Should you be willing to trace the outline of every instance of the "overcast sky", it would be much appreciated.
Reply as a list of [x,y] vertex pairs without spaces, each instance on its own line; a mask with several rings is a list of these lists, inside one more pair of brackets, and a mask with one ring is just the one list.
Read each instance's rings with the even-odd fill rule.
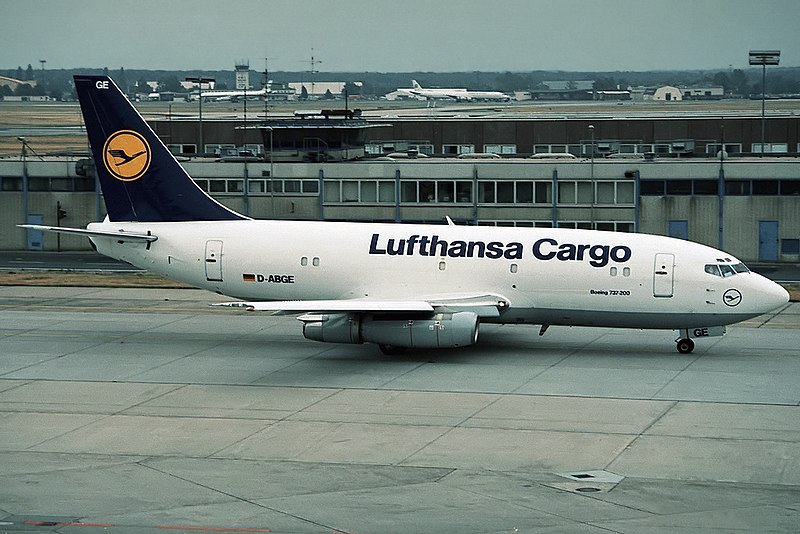
[[748,49],[781,49],[781,66],[800,66],[800,0],[281,0],[0,0],[0,68],[40,67],[39,59],[45,59],[47,68],[110,67],[181,70],[231,69],[237,60],[246,59],[255,70],[264,70],[264,57],[270,57],[270,70],[307,71],[313,47],[319,71],[525,71],[538,70],[593,71],[746,68]]

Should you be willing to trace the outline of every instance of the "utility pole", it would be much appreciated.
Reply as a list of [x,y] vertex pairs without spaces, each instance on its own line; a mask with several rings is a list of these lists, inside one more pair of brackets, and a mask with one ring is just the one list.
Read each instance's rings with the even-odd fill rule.
[[318,72],[315,68],[317,64],[321,63],[321,60],[315,59],[314,54],[314,50],[312,46],[311,51],[310,69],[311,83],[311,96],[315,95],[315,76]]

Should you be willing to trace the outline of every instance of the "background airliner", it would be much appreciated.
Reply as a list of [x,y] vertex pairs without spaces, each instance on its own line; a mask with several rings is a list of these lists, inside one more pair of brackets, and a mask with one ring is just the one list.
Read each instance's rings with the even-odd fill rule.
[[510,97],[502,92],[496,91],[474,91],[463,88],[423,88],[416,80],[412,80],[412,89],[399,89],[398,92],[405,92],[413,96],[431,99],[452,99],[460,101],[482,100],[503,101],[509,101]]
[[203,100],[224,101],[236,100],[242,98],[260,98],[272,92],[266,88],[261,89],[255,89],[246,91],[242,90],[209,90],[191,94],[186,98],[190,101],[196,101],[202,96]]
[[403,348],[452,348],[476,344],[481,323],[541,324],[540,335],[551,325],[595,326],[678,330],[677,349],[684,353],[694,350],[693,338],[724,334],[724,326],[775,310],[788,302],[788,294],[782,287],[751,271],[732,255],[706,246],[662,236],[564,229],[513,228],[252,220],[227,208],[199,189],[112,81],[104,76],[75,76],[75,82],[109,216],[102,222],[89,224],[86,229],[25,225],[33,228],[88,236],[98,251],[158,274],[242,300],[231,304],[257,310],[299,314],[305,338],[336,343],[375,343],[388,353]]

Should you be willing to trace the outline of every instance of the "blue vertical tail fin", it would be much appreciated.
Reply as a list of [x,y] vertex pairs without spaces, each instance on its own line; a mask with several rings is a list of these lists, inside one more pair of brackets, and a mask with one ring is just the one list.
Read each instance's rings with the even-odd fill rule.
[[248,218],[227,208],[212,198],[198,187],[144,120],[127,98],[108,76],[74,76],[75,84],[107,210],[110,221],[166,222],[185,221],[235,220]]

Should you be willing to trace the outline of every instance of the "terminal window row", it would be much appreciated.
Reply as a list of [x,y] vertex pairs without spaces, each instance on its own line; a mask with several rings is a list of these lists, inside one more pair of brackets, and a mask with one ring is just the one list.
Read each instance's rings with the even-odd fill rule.
[[[319,180],[279,179],[248,179],[249,194],[260,195],[273,193],[277,194],[300,195],[304,194],[315,195],[319,192]],[[219,178],[217,179],[194,179],[195,183],[205,191],[214,194],[233,193],[242,195],[244,184],[243,179],[229,179]]]
[[[676,140],[668,142],[644,143],[636,141],[598,140],[593,142],[584,139],[581,143],[568,144],[554,143],[536,144],[532,145],[532,154],[571,154],[577,157],[590,157],[593,151],[596,156],[616,154],[637,154],[676,155],[693,153],[698,142],[702,147],[706,156],[716,156],[723,145],[719,143],[690,140]],[[366,143],[365,148],[366,154],[375,156],[396,152],[416,151],[421,154],[434,155],[435,151],[434,145],[427,142],[385,141]],[[789,152],[789,143],[764,143],[754,143],[750,145],[750,153],[762,153],[784,154]],[[503,155],[515,155],[519,153],[517,145],[512,143],[487,143],[482,146],[482,152]],[[475,144],[444,143],[440,152],[445,155],[456,155],[476,153]],[[742,143],[724,143],[724,149],[730,155],[743,153]],[[800,153],[800,143],[796,150]]]
[[[633,221],[558,221],[557,228],[584,229],[590,229],[631,233],[635,230]],[[553,228],[553,222],[540,220],[536,221],[516,220],[482,220],[477,221],[479,226],[514,227],[539,228]]]
[[[558,204],[594,204],[621,205],[633,205],[635,200],[635,183],[631,181],[596,181],[593,188],[592,182],[586,181],[558,180]],[[553,196],[553,181],[519,181],[479,181],[479,203],[518,204],[552,204]]]
[[[34,191],[78,192],[90,192],[95,190],[95,181],[92,177],[28,177],[28,191]],[[0,191],[23,191],[23,179],[20,175],[10,177],[0,177]]]
[[[507,180],[479,180],[477,203],[482,204],[530,204],[551,205],[553,201],[553,181]],[[577,204],[634,205],[634,181],[597,181],[592,188],[592,182],[566,180],[558,182],[558,204]],[[400,202],[407,204],[443,203],[470,204],[474,202],[473,182],[465,180],[400,180]],[[395,182],[386,180],[324,180],[324,202],[329,203],[395,203]]]
[[[719,195],[719,180],[685,180],[640,180],[640,190],[642,196],[691,195]],[[767,195],[795,196],[800,195],[800,180],[737,180],[725,180],[725,196],[734,196]]]

